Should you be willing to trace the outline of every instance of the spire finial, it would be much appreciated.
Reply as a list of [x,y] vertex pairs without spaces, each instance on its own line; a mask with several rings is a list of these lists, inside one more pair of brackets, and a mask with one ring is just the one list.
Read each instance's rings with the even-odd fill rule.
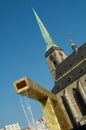
[[54,42],[50,36],[47,30],[40,19],[35,10],[33,9],[34,14],[36,18],[38,24],[42,34],[46,47],[46,51],[47,51],[53,46],[55,46],[59,48]]
[[68,35],[71,46],[75,53],[79,52],[78,51],[78,49],[75,43],[71,38],[69,34]]

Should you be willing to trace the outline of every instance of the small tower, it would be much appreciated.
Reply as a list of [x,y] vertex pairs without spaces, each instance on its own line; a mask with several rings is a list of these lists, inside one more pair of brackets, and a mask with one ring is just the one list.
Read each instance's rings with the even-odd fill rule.
[[54,80],[55,82],[56,78],[56,69],[59,64],[60,63],[67,57],[62,49],[59,48],[54,42],[49,34],[47,30],[41,21],[34,9],[33,10],[33,11],[35,15],[37,22],[41,31],[42,35],[43,38],[46,46],[46,50],[45,57],[49,68],[50,72],[51,73]]
[[69,35],[68,35],[71,46],[75,54],[76,53],[78,52],[78,49],[75,43],[71,38]]

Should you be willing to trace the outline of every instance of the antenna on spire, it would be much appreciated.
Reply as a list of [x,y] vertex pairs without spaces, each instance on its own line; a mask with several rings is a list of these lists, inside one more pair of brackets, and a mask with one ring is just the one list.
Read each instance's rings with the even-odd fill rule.
[[75,53],[79,52],[78,51],[78,48],[75,43],[72,39],[68,33],[68,35],[69,41],[71,45],[71,46]]

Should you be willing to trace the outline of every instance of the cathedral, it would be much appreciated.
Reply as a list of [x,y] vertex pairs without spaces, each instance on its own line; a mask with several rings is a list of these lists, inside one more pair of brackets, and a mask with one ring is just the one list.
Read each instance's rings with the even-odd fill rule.
[[60,105],[62,109],[64,112],[65,116],[69,123],[72,129],[73,128],[78,127],[78,126],[86,124],[86,43],[85,43],[80,47],[78,49],[76,45],[71,38],[69,39],[72,47],[73,49],[73,53],[69,56],[67,57],[65,53],[60,47],[56,45],[50,36],[47,30],[44,26],[40,19],[35,11],[34,12],[35,16],[40,29],[46,46],[46,51],[45,56],[48,67],[51,74],[55,83],[54,88],[53,86],[52,92],[56,95],[59,100]]
[[[42,88],[39,88],[40,86],[32,82],[26,78],[20,80],[14,83],[15,88],[18,94],[25,96],[25,90],[28,90],[28,97],[35,99],[41,102],[41,103],[44,108],[43,108],[46,118],[50,130],[64,130],[75,129],[79,128],[84,127],[86,128],[86,42],[84,43],[78,48],[74,42],[71,38],[69,38],[71,46],[73,50],[73,52],[71,55],[67,56],[64,51],[64,50],[54,43],[53,39],[52,39],[44,25],[37,14],[33,8],[34,15],[39,26],[46,48],[45,54],[45,58],[50,72],[54,81],[54,87],[52,87],[52,89],[50,93]],[[55,129],[54,128],[55,123],[51,123],[55,121],[56,121],[56,117],[55,115],[57,115],[57,121],[58,119],[60,123],[56,123],[59,124],[61,123],[60,127],[57,125],[56,124]],[[69,125],[68,129],[66,126],[68,125],[65,125],[65,118]],[[48,109],[50,113],[51,111],[51,115],[48,114]],[[58,102],[56,107],[56,101]],[[53,114],[54,116],[55,118],[53,118]],[[51,125],[52,124],[52,127],[51,129]],[[57,106],[61,105],[60,106],[60,107]],[[46,96],[49,95],[48,97]],[[60,118],[62,117],[63,119]],[[63,111],[63,115],[62,113]]]

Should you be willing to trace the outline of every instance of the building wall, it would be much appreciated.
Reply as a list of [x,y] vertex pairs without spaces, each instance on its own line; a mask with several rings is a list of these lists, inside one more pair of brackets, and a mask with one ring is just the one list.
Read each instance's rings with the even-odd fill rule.
[[14,124],[6,125],[4,128],[4,130],[21,130],[19,124],[18,123]]
[[[59,102],[65,114],[66,118],[70,124],[72,128],[74,125],[74,127],[80,124],[81,124],[82,117],[83,118],[86,114],[86,74],[84,75],[75,81],[71,84],[69,85],[57,94],[56,93]],[[80,88],[82,89],[79,89]]]
[[58,100],[65,114],[66,118],[70,124],[71,128],[81,125],[86,124],[86,43],[85,43],[78,49],[78,53],[76,54],[74,53],[72,54],[67,58],[58,66],[57,67],[56,73],[57,79],[55,83],[55,85],[53,89],[52,90],[53,93],[56,94],[56,95],[59,100]]
[[48,64],[49,69],[52,76],[54,80],[55,82],[56,80],[56,69],[59,64],[65,59],[67,58],[67,57],[63,50],[58,48],[59,47],[53,47],[51,48],[47,51],[45,55],[47,64]]

